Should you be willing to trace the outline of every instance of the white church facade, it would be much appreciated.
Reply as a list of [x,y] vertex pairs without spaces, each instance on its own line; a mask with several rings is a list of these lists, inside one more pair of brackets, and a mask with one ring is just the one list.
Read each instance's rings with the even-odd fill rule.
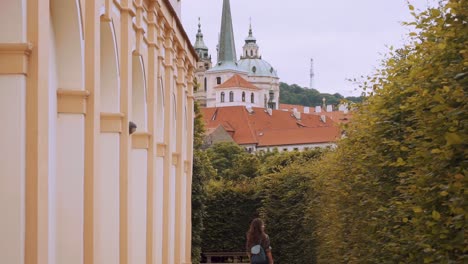
[[[200,24],[194,47],[199,57],[199,61],[195,73],[196,81],[198,88],[194,95],[203,107],[216,107],[242,105],[256,107],[278,109],[279,105],[279,79],[276,69],[263,59],[259,51],[259,47],[250,27],[248,36],[243,47],[242,54],[238,60],[236,53],[229,0],[224,0],[223,5],[221,29],[219,38],[217,62],[213,66],[208,48],[204,42]],[[250,83],[249,87],[231,85],[233,82],[232,78],[241,79],[242,84]]]

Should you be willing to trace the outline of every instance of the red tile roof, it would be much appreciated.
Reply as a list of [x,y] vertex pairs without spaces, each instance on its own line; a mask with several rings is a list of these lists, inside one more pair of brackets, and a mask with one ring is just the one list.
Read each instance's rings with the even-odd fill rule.
[[261,89],[257,87],[237,74],[236,74],[220,85],[215,87],[216,88],[244,88],[257,90]]
[[[332,119],[334,122],[341,123],[347,123],[351,119],[352,115],[350,112],[345,113],[342,111],[334,111],[330,112],[324,111],[319,112],[315,112],[315,107],[309,107],[309,112],[310,114],[319,115],[324,115],[328,118]],[[282,110],[286,110],[292,112],[293,112],[294,108],[300,113],[304,113],[304,110],[305,106],[288,104],[279,104],[279,109]]]
[[269,146],[290,145],[323,143],[336,141],[340,135],[340,131],[336,123],[329,119],[325,123],[320,120],[320,116],[316,115],[309,115],[305,114],[301,115],[301,120],[297,120],[291,113],[279,110],[273,110],[271,116],[262,108],[252,108],[254,113],[250,114],[244,106],[233,106],[231,107],[209,108],[202,108],[205,123],[207,130],[218,127],[220,124],[231,134],[234,140],[240,145],[251,144],[256,144],[259,146]]
[[[281,104],[280,102],[279,107],[279,109],[282,110],[293,111],[294,107],[298,112],[304,113],[304,108],[306,107],[301,105],[285,104]],[[309,113],[313,113],[315,111],[315,107],[309,107]]]

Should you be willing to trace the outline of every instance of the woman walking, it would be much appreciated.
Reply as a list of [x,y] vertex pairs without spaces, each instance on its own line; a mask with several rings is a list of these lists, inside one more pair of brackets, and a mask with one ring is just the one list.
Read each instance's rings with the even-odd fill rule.
[[248,231],[246,236],[247,238],[246,248],[251,264],[272,264],[274,263],[272,255],[269,237],[264,230],[265,226],[263,222],[260,218],[255,218],[251,223]]

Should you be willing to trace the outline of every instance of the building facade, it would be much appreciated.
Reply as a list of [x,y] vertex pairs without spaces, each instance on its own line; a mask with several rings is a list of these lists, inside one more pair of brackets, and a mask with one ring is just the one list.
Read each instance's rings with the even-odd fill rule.
[[[2,0],[0,4],[0,120],[8,126],[0,132],[0,262],[11,264],[151,264],[191,263],[191,191],[193,124],[193,79],[197,56],[180,22],[180,0]],[[129,124],[136,124],[136,132],[130,131]]]

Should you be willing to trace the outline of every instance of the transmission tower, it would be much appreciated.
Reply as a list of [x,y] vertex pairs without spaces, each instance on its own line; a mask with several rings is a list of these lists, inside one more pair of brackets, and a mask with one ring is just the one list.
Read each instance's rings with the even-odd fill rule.
[[313,89],[315,88],[314,85],[314,75],[315,77],[314,70],[314,61],[312,57],[310,63],[310,84],[309,89]]

